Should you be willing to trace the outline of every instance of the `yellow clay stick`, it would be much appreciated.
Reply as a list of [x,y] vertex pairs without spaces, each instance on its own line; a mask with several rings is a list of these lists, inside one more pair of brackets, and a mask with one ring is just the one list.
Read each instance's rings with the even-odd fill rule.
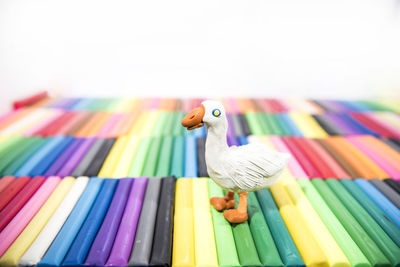
[[129,138],[128,136],[123,136],[118,138],[107,157],[98,175],[100,177],[107,178],[112,177],[113,174],[124,150],[128,142]]
[[294,205],[284,187],[281,183],[276,183],[270,190],[278,207],[282,217],[296,246],[298,249],[306,265],[310,267],[329,267],[328,260],[322,249],[313,235],[311,230],[296,207]]
[[113,174],[110,176],[113,178],[120,178],[127,177],[131,164],[132,160],[134,157],[139,144],[140,144],[140,139],[142,139],[138,136],[129,136],[128,139],[126,146],[123,150],[118,161],[115,166]]
[[172,267],[194,267],[195,265],[194,233],[193,224],[193,216],[192,193],[192,179],[186,178],[179,178],[176,183],[175,204],[174,227],[173,242]]
[[211,216],[209,200],[208,195],[208,178],[199,178],[197,179],[193,179],[192,184],[193,206],[194,230],[195,252],[196,266],[201,267],[207,267],[218,266],[218,262],[216,250],[212,220]]

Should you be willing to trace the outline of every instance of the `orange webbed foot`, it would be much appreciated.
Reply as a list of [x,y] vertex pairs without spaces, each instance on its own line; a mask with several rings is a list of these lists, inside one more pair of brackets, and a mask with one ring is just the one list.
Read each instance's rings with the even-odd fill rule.
[[247,211],[246,213],[240,212],[236,209],[232,209],[230,210],[225,210],[227,211],[223,212],[223,216],[231,223],[241,223],[247,220],[248,218]]
[[213,197],[210,199],[210,203],[216,210],[221,211],[225,210],[226,209],[233,208],[235,205],[235,200],[228,200],[227,202],[226,198],[220,197]]

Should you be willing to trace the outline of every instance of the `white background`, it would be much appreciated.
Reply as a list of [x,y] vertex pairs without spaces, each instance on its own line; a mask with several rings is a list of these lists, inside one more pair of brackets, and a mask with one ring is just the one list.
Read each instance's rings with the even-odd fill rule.
[[4,111],[12,100],[42,89],[48,89],[52,95],[105,96],[205,96],[209,97],[230,96],[296,96],[338,98],[364,98],[380,96],[400,96],[400,0],[314,0],[273,1],[163,0],[120,1],[76,0],[69,1],[41,0],[0,0],[0,110]]

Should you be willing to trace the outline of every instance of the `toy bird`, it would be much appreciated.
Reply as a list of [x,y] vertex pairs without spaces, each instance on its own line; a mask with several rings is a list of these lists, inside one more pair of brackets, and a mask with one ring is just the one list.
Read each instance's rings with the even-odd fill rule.
[[[211,206],[220,211],[225,210],[223,214],[226,219],[232,223],[240,223],[248,220],[247,209],[247,194],[250,192],[270,187],[274,184],[285,167],[290,157],[289,154],[277,152],[271,149],[267,145],[260,143],[253,143],[241,146],[228,146],[226,137],[228,126],[226,115],[223,105],[217,101],[208,100],[202,102],[201,107],[194,109],[182,119],[182,125],[189,130],[191,130],[201,127],[205,124],[207,129],[207,135],[205,153],[205,157],[208,173],[211,179],[218,185],[227,191],[226,197],[214,197],[210,199]],[[239,194],[240,198],[237,209],[231,209],[235,207],[234,193]]]

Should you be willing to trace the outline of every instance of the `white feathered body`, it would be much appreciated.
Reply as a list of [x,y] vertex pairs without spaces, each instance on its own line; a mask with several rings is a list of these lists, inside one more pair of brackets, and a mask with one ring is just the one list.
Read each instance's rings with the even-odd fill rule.
[[271,187],[276,181],[285,167],[290,157],[288,154],[277,152],[271,149],[265,144],[257,142],[242,146],[234,146],[228,147],[225,151],[221,151],[217,157],[213,151],[206,151],[206,162],[209,175],[219,186],[225,189],[236,193],[249,192]]

